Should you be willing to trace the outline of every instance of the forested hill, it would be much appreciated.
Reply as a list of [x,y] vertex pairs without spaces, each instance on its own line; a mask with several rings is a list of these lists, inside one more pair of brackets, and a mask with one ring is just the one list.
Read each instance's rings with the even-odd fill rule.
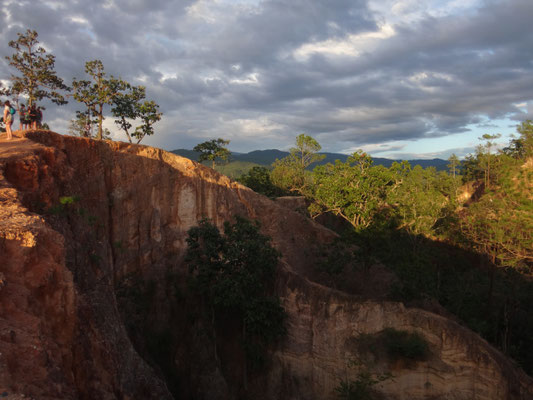
[[[269,166],[277,159],[281,159],[289,155],[289,153],[275,149],[268,150],[257,150],[246,153],[232,153],[231,161],[237,161],[253,163],[265,166]],[[447,170],[448,161],[440,159],[434,159],[428,160],[422,159],[420,160],[409,160],[409,162],[412,166],[419,165],[424,168],[432,166],[439,170]],[[334,163],[336,159],[345,162],[348,156],[348,155],[337,153],[329,153],[325,152],[320,154],[327,156],[323,160],[313,165],[314,166],[329,163]],[[177,149],[172,151],[172,153],[197,161],[199,156],[199,153],[192,150],[182,149]],[[382,165],[386,167],[390,167],[394,161],[401,161],[383,158],[373,158],[374,164],[377,165]]]

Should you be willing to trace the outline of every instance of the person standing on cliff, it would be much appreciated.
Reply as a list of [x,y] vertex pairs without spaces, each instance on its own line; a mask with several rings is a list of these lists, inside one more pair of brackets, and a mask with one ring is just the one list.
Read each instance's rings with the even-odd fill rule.
[[36,130],[37,128],[37,120],[38,118],[37,111],[35,103],[33,103],[29,108],[27,112],[28,113],[29,125],[28,129]]
[[11,112],[12,107],[8,99],[4,104],[4,113],[3,115],[4,121],[6,128],[7,140],[11,140],[12,138],[12,132],[11,128],[13,121],[13,117],[14,113]]
[[23,104],[20,105],[19,114],[19,122],[20,122],[19,126],[19,130],[24,130],[26,126],[26,112],[25,105]]
[[38,106],[36,110],[36,128],[42,128],[42,120],[43,118],[42,107]]

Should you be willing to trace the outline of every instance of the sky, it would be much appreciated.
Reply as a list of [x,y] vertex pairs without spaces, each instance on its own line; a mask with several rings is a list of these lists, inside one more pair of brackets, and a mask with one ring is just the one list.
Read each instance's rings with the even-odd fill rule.
[[[220,137],[230,141],[229,150],[240,152],[269,149],[288,150],[301,132],[314,137],[325,151],[348,154],[360,148],[376,157],[401,158],[448,158],[452,152],[461,157],[473,152],[483,134],[502,134],[501,143],[507,143],[517,124],[533,116],[533,0],[156,0],[0,0],[0,81],[5,85],[15,71],[4,58],[14,53],[7,43],[28,29],[37,30],[40,44],[54,57],[57,74],[70,86],[73,78],[85,79],[84,62],[97,59],[103,62],[106,72],[136,85],[146,85],[147,97],[160,105],[164,117],[155,126],[155,134],[144,139],[142,143],[166,149],[191,148],[204,141]],[[45,120],[55,132],[67,133],[69,122],[83,106],[71,99],[68,105],[61,107],[45,102]],[[116,140],[126,140],[109,115],[105,122]]]

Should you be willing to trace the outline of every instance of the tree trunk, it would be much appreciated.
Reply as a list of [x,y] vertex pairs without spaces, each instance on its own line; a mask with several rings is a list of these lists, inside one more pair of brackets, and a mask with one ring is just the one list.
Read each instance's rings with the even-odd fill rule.
[[[129,143],[133,143],[132,140],[132,139],[129,133],[127,128],[124,127],[124,130],[128,138],[129,142]],[[125,118],[124,116],[120,117],[122,118],[122,125],[125,126]],[[136,142],[139,143],[139,142],[140,141]]]
[[102,136],[103,136],[102,132],[103,116],[103,104],[100,104],[99,107],[99,113],[98,118],[99,116],[98,128],[97,140],[102,140]]

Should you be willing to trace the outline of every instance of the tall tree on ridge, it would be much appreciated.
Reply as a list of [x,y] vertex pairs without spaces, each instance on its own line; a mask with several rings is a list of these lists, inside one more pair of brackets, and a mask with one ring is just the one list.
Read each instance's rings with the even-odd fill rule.
[[481,161],[482,166],[484,171],[485,181],[485,186],[488,190],[490,188],[491,178],[491,170],[492,156],[491,151],[495,144],[493,140],[500,138],[502,134],[489,135],[491,134],[485,134],[479,139],[486,141],[485,145],[480,145],[478,148],[478,157]]
[[43,47],[37,47],[39,43],[37,39],[38,35],[36,31],[28,29],[25,34],[18,33],[18,39],[15,41],[10,41],[9,46],[15,49],[15,54],[6,57],[10,65],[20,71],[21,76],[11,75],[12,86],[11,93],[17,95],[27,95],[29,106],[44,98],[48,98],[53,102],[60,105],[67,103],[66,99],[59,91],[69,89],[57,75],[54,69],[55,63],[55,56],[50,54],[45,55],[46,51]]
[[213,139],[199,144],[193,148],[193,151],[200,152],[199,161],[201,162],[207,160],[212,161],[212,168],[214,169],[216,162],[217,158],[227,161],[231,155],[231,153],[225,146],[231,142],[229,140],[225,140],[221,138],[217,139]]
[[447,166],[452,174],[453,178],[455,179],[458,168],[460,165],[461,164],[459,159],[456,154],[451,154],[449,158],[448,159],[449,164]]
[[[145,86],[133,86],[125,82],[125,93],[121,93],[114,98],[113,103],[112,115],[116,118],[115,122],[126,134],[130,143],[133,143],[132,138],[138,139],[136,143],[140,143],[144,137],[154,134],[153,124],[161,119],[162,114],[159,110],[159,106],[153,101],[141,101],[145,99]],[[140,119],[143,123],[136,127],[134,131],[130,132],[132,125],[131,121]]]
[[98,130],[96,138],[100,140],[103,138],[103,127],[102,129],[103,119],[104,105],[111,105],[117,96],[119,96],[121,91],[125,90],[128,84],[124,81],[113,77],[114,76],[107,77],[104,68],[102,61],[98,60],[95,60],[86,62],[85,67],[85,71],[93,80],[77,80],[75,77],[72,84],[73,88],[73,96],[77,101],[86,105],[88,110],[92,116],[96,117],[98,122]]
[[309,189],[309,174],[306,170],[310,165],[325,158],[325,155],[318,154],[321,148],[320,144],[312,137],[301,133],[296,139],[296,147],[290,149],[290,154],[286,157],[280,160],[276,160],[273,164],[274,169],[271,174],[272,181],[278,187],[303,194]]

